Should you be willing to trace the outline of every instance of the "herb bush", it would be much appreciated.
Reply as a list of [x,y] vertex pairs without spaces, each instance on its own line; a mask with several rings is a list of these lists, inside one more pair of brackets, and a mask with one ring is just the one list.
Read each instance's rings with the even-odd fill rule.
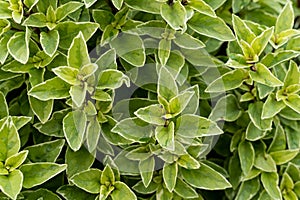
[[300,199],[300,95],[299,55],[300,51],[300,2],[286,0],[99,0],[0,0],[0,195],[0,199],[53,200],[57,199],[78,200],[111,199],[116,200],[151,199],[165,200],[174,199],[241,199],[276,199],[295,200]]

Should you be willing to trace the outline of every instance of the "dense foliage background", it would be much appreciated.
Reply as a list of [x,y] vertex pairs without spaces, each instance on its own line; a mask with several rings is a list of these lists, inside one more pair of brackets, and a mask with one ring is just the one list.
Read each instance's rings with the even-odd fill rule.
[[259,199],[264,200],[273,199],[300,200],[300,74],[299,70],[300,40],[300,2],[287,0],[85,0],[0,0],[0,189],[0,199],[53,200],[57,199],[78,200],[111,199],[115,200],[154,199],[160,200],[201,199]]

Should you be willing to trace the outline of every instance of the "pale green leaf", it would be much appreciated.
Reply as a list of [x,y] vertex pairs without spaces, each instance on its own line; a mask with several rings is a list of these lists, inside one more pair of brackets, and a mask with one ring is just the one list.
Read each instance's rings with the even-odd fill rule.
[[79,69],[85,65],[90,63],[90,59],[88,50],[86,44],[84,36],[82,32],[80,32],[73,40],[73,41],[68,52],[68,66],[71,67],[78,69]]
[[260,183],[258,178],[256,178],[251,180],[243,182],[240,187],[237,195],[235,199],[238,200],[249,200],[253,199],[253,198],[258,192],[260,188]]
[[254,164],[255,158],[255,151],[253,146],[251,142],[246,141],[242,141],[238,146],[238,154],[240,159],[241,167],[242,170],[244,174],[248,174],[252,168]]
[[0,119],[4,119],[3,118],[8,116],[9,115],[9,111],[5,96],[4,95],[1,91],[0,93]]
[[10,172],[15,170],[16,169],[24,162],[27,157],[28,153],[28,150],[24,150],[12,156],[8,157],[6,161],[5,160],[5,165],[8,169]]
[[178,167],[177,163],[173,162],[175,163],[169,164],[165,163],[162,171],[163,179],[167,189],[171,192],[174,190],[176,183],[178,171]]
[[241,86],[246,79],[248,79],[249,73],[249,72],[243,69],[235,69],[237,70],[230,71],[226,73],[220,77],[216,79],[216,80],[209,84],[205,91],[208,92],[212,92],[216,93],[217,92],[221,92],[230,90],[235,89]]
[[6,176],[0,176],[0,190],[5,194],[12,199],[16,199],[22,188],[23,176],[22,172],[18,170],[15,170]]
[[170,122],[168,125],[162,126],[157,126],[155,130],[155,137],[158,142],[162,148],[172,151],[175,149],[174,128],[174,122]]
[[59,140],[55,140],[48,142],[42,143],[31,146],[26,147],[25,149],[29,151],[28,158],[31,162],[55,162],[59,156],[64,146],[65,142],[65,140],[61,139],[57,139]]
[[18,135],[17,129],[10,117],[9,117],[1,124],[0,135],[1,140],[0,141],[0,161],[4,161],[11,156],[12,156],[18,153],[21,145],[20,142],[19,133]]
[[185,138],[189,138],[202,137],[208,136],[219,135],[223,133],[223,131],[218,127],[216,123],[206,118],[200,116],[188,114],[186,114],[177,118],[175,132],[175,134]]
[[294,11],[292,5],[292,4],[289,0],[281,11],[277,19],[275,27],[275,34],[278,34],[283,31],[288,30],[293,28],[294,22]]
[[177,194],[183,198],[189,198],[187,199],[194,198],[198,198],[198,195],[194,188],[189,185],[182,180],[183,179],[177,178],[176,183],[174,190],[176,193]]
[[256,70],[254,71],[250,71],[250,73],[249,73],[252,79],[256,82],[272,87],[283,86],[283,83],[274,75],[273,74],[264,64],[258,63],[255,66]]
[[55,77],[37,85],[30,89],[28,93],[29,95],[34,97],[43,101],[45,101],[53,99],[62,99],[66,98],[70,96],[69,91],[71,86],[59,78],[57,77]]
[[37,27],[45,27],[47,25],[47,21],[46,16],[42,13],[35,13],[33,14],[32,14],[24,21],[22,25],[26,26]]
[[300,106],[299,108],[300,102],[300,96],[295,94],[291,94],[293,95],[290,95],[286,98],[288,99],[283,100],[286,105],[293,110],[298,113],[300,113]]
[[298,149],[295,149],[291,150],[286,150],[276,151],[270,152],[270,154],[275,162],[276,162],[277,165],[282,165],[290,161],[294,158],[299,154],[299,150]]
[[264,31],[251,42],[251,46],[254,50],[257,55],[260,56],[262,52],[263,52],[270,40],[273,34],[274,30],[273,26],[272,28],[267,29]]
[[127,62],[134,66],[139,67],[140,67],[144,66],[146,58],[145,52],[145,48],[142,40],[139,36],[131,34],[126,33],[122,33],[124,34],[121,34],[110,42],[111,47],[114,48],[118,56],[119,56]]
[[220,190],[232,187],[228,180],[218,172],[213,169],[202,162],[201,165],[199,169],[192,170],[182,169],[182,175],[185,181],[194,187],[207,190]]
[[94,194],[98,194],[100,191],[100,186],[101,186],[100,182],[100,178],[102,173],[99,169],[95,169],[91,168],[91,169],[86,170],[78,173],[73,176],[72,175],[71,182],[73,183],[78,187],[87,192]]
[[9,53],[19,62],[23,64],[25,64],[28,62],[29,56],[29,44],[30,32],[28,28],[26,28],[26,32],[18,32],[13,35],[8,42],[7,45]]
[[79,150],[81,146],[84,139],[84,135],[86,127],[87,120],[86,116],[84,112],[79,110],[74,110],[76,111],[69,112],[65,117],[63,120],[63,128],[64,134],[69,145],[72,150],[77,151]]
[[134,113],[137,117],[148,123],[156,125],[164,125],[165,123],[164,114],[165,116],[166,112],[161,105],[157,104],[155,104],[142,108],[139,109],[135,112]]
[[263,172],[261,176],[261,180],[264,187],[267,192],[272,198],[272,199],[277,200],[281,200],[282,198],[282,197],[279,186],[278,187],[279,182],[279,178],[278,174],[274,172],[272,173]]
[[67,166],[66,164],[62,164],[62,165],[54,163],[32,163],[30,164],[25,164],[20,167],[20,169],[24,176],[23,187],[26,188],[31,188],[33,187],[41,184],[52,178],[65,170]]
[[152,180],[153,175],[155,168],[154,170],[155,164],[155,160],[153,156],[152,156],[148,158],[139,162],[139,168],[142,180],[143,183],[146,188],[149,187],[150,184]]
[[195,13],[192,18],[188,22],[189,27],[198,33],[206,36],[214,38],[221,41],[231,41],[235,39],[235,38],[231,30],[220,17],[212,17],[198,13]]
[[274,94],[270,94],[264,104],[262,110],[262,119],[267,119],[273,117],[277,114],[284,108],[285,108],[285,104],[281,101],[277,101]]
[[205,2],[206,1],[200,0],[192,0],[188,2],[188,6],[200,13],[213,17],[216,17],[216,15],[214,11],[210,6],[210,5]]
[[51,58],[54,55],[58,47],[59,43],[59,34],[57,30],[52,30],[47,33],[45,32],[41,32],[40,36],[40,40],[42,47],[46,54],[50,56]]
[[248,110],[249,116],[251,120],[254,124],[255,126],[261,130],[270,130],[271,128],[272,123],[272,119],[262,119],[261,116],[262,116],[263,102],[259,101],[260,102],[256,102],[249,105]]
[[110,197],[111,195],[112,200],[127,199],[133,200],[137,200],[137,198],[136,196],[126,184],[118,181],[114,184],[115,189],[114,190],[111,194]]
[[157,93],[168,101],[170,100],[177,95],[178,95],[178,88],[174,78],[170,72],[164,67],[161,67],[160,71],[159,72],[158,84]]
[[84,5],[83,4],[79,2],[74,1],[70,1],[60,6],[56,9],[56,18],[57,22],[60,22],[61,21],[70,14],[74,12],[80,8],[80,7]]
[[160,9],[160,13],[162,17],[170,26],[172,28],[175,30],[186,30],[186,22],[187,20],[186,15],[186,11],[184,6],[178,1],[176,1],[171,4],[170,5],[166,3],[162,4]]
[[52,70],[58,77],[66,82],[71,85],[75,85],[79,83],[79,81],[77,81],[77,76],[79,72],[79,70],[75,68],[66,66],[61,66],[53,69]]
[[100,89],[116,89],[120,87],[125,83],[128,88],[130,85],[130,81],[128,77],[120,71],[119,70],[111,69],[106,69],[108,70],[101,71],[99,75],[98,80],[97,88]]

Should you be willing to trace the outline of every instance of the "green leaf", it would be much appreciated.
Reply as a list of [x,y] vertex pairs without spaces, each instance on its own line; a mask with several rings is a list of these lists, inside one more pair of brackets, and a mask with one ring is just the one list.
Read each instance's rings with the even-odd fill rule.
[[177,194],[183,198],[189,198],[187,199],[194,198],[198,198],[198,195],[196,191],[190,186],[181,179],[179,178],[177,178],[176,183],[174,190],[176,193]]
[[297,149],[293,149],[295,150],[286,150],[276,151],[270,152],[270,154],[275,162],[276,162],[277,165],[282,165],[290,161],[294,158],[299,154],[299,150]]
[[300,110],[299,106],[300,100],[300,96],[295,94],[291,94],[293,95],[290,95],[287,97],[288,98],[282,101],[290,108],[296,112],[300,114]]
[[285,77],[284,82],[284,88],[288,88],[287,87],[292,85],[299,84],[300,80],[300,73],[299,69],[297,65],[294,61],[291,60],[289,65],[288,70]]
[[178,95],[178,88],[174,78],[170,72],[164,67],[161,67],[160,72],[159,70],[158,86],[157,91],[158,95],[159,95],[164,98],[168,101],[172,99],[174,97]]
[[270,94],[264,104],[262,110],[262,119],[266,119],[274,117],[277,114],[284,108],[285,108],[285,104],[281,101],[277,101],[274,94]]
[[176,37],[173,41],[175,44],[182,48],[189,49],[197,49],[204,48],[205,46],[205,44],[201,41],[186,33],[180,34],[176,33],[178,34],[175,35]]
[[141,11],[148,12],[146,13],[159,14],[160,12],[160,8],[162,4],[161,2],[157,1],[153,1],[149,2],[148,0],[125,0],[127,6],[134,9]]
[[30,10],[37,4],[39,0],[24,0],[24,5]]
[[272,198],[272,199],[281,200],[282,198],[281,194],[280,189],[278,186],[279,182],[279,178],[278,174],[274,172],[272,173],[263,172],[261,176],[261,180],[264,187],[267,192]]
[[68,66],[78,69],[79,69],[85,65],[89,64],[90,62],[89,53],[86,44],[84,36],[82,32],[78,32],[80,33],[74,38],[72,43],[68,52]]
[[258,63],[255,65],[256,71],[250,71],[250,75],[252,79],[256,82],[272,87],[283,86],[283,83],[274,75],[271,72],[266,66],[260,63]]
[[176,183],[178,171],[178,167],[177,163],[173,162],[175,163],[169,164],[165,163],[162,171],[164,183],[165,183],[167,189],[171,192],[174,190]]
[[193,0],[188,2],[188,6],[200,13],[213,17],[216,17],[216,15],[214,11],[205,1],[201,0]]
[[119,10],[121,9],[123,2],[123,0],[112,0],[113,5]]
[[138,183],[133,186],[133,189],[139,193],[142,194],[149,194],[154,193],[157,189],[159,185],[159,184],[156,183],[152,181],[152,183],[151,181],[148,187],[145,187],[143,182],[141,181],[138,182]]
[[231,41],[235,39],[234,35],[230,29],[221,18],[217,17],[212,17],[199,13],[195,13],[192,18],[188,22],[189,27],[198,33],[221,41]]
[[294,11],[292,5],[292,4],[289,0],[281,11],[278,17],[277,18],[275,28],[275,34],[278,34],[283,31],[288,30],[293,28],[294,22]]
[[285,51],[280,51],[273,53],[269,53],[265,56],[262,58],[261,63],[268,67],[269,68],[271,68],[291,59],[296,57],[299,56],[299,53],[295,51],[287,50],[283,50]]
[[74,1],[70,1],[60,6],[56,9],[56,18],[57,22],[59,22],[63,20],[65,18],[70,14],[74,12],[80,8],[83,4],[79,2]]
[[77,78],[79,71],[79,70],[75,68],[66,66],[62,66],[52,69],[52,70],[58,77],[66,82],[71,85],[75,85],[79,84],[79,80],[78,82]]
[[237,98],[233,95],[230,94],[220,98],[214,107],[210,114],[209,119],[216,121],[223,120],[231,122],[237,120],[238,118],[242,113],[242,111],[240,110]]
[[0,119],[1,119],[8,116],[9,114],[8,106],[6,100],[6,99],[3,93],[1,91],[0,93]]
[[104,31],[105,27],[110,24],[114,21],[114,15],[110,12],[106,10],[102,10],[94,9],[92,11],[93,20],[94,18],[95,22],[97,22],[100,26],[101,31]]
[[232,22],[234,30],[238,40],[243,40],[247,42],[249,44],[251,44],[256,37],[256,36],[247,24],[237,16],[236,15],[232,15]]
[[189,138],[202,137],[208,136],[219,135],[223,133],[223,131],[218,127],[216,123],[206,118],[199,116],[190,114],[186,114],[177,118],[175,132],[175,134],[185,138]]
[[31,146],[26,147],[25,149],[29,151],[28,158],[31,162],[55,162],[60,154],[64,146],[65,142],[65,140],[61,139],[57,139],[59,140],[55,140],[38,144]]
[[91,169],[93,168],[86,170],[78,173],[73,176],[72,175],[71,182],[73,183],[78,187],[87,192],[94,194],[98,194],[100,191],[100,186],[101,186],[100,182],[100,178],[102,174],[102,172],[98,169]]
[[246,132],[246,139],[250,141],[256,141],[263,138],[266,134],[266,131],[262,130],[261,130],[257,127],[255,126],[253,122],[250,122],[247,127]]
[[79,110],[74,110],[76,111],[69,112],[65,117],[63,120],[63,128],[64,134],[69,145],[72,150],[77,151],[79,150],[83,142],[84,138],[84,134],[85,132],[87,119],[85,114],[84,112]]
[[232,3],[232,7],[233,13],[237,13],[239,12],[251,2],[250,0],[233,0]]
[[5,120],[4,124],[1,125],[0,134],[0,139],[1,137],[0,144],[0,161],[4,161],[8,158],[18,153],[20,148],[20,139],[17,130],[16,126],[15,126],[10,117]]
[[61,164],[51,163],[33,163],[31,164],[25,164],[20,167],[20,169],[24,176],[23,187],[26,188],[31,188],[33,187],[41,184],[52,178],[66,169],[67,165],[65,164],[59,165]]
[[24,26],[37,27],[45,27],[47,24],[47,20],[46,16],[42,13],[35,13],[33,14],[32,14],[24,21],[22,25]]
[[163,19],[169,24],[172,29],[177,30],[186,30],[186,23],[187,19],[186,14],[187,16],[186,11],[184,7],[179,1],[176,1],[171,4],[170,5],[166,3],[162,4],[160,9],[160,13]]
[[218,172],[213,169],[207,165],[203,163],[201,163],[201,165],[199,169],[191,170],[183,169],[181,170],[184,180],[189,184],[194,187],[206,190],[221,190],[232,187],[230,183]]
[[59,43],[59,32],[56,30],[52,30],[47,33],[45,32],[41,32],[40,37],[40,42],[42,47],[46,54],[50,56],[51,58],[54,55],[58,47]]
[[258,178],[256,178],[251,180],[243,182],[240,187],[237,195],[235,199],[238,200],[248,200],[253,199],[253,198],[258,192],[260,188],[260,183]]
[[209,92],[214,93],[226,91],[230,90],[235,89],[241,86],[246,79],[248,78],[249,74],[249,72],[243,69],[235,69],[224,74],[220,77],[215,80],[211,83],[209,84],[205,91],[205,92]]
[[251,120],[256,127],[261,130],[270,130],[272,125],[272,120],[271,118],[267,119],[262,119],[261,116],[262,116],[263,102],[259,101],[254,103],[253,103],[249,105],[248,109],[248,113]]
[[155,104],[142,108],[139,109],[135,112],[134,113],[137,117],[150,124],[159,125],[163,125],[165,124],[165,120],[164,116],[166,113],[166,112],[162,106],[158,104]]
[[[69,178],[76,174],[77,173],[87,170],[91,167],[94,162],[95,158],[85,147],[80,148],[79,150],[75,152],[73,151],[68,147],[66,151],[65,160],[65,161],[68,166],[66,170],[67,174]],[[78,164],[79,162],[80,164],[80,165]],[[100,177],[99,180],[100,182]]]
[[147,124],[144,122],[136,118],[127,118],[117,123],[113,129],[110,131],[117,133],[123,137],[129,140],[133,141],[137,141],[144,140],[148,138],[152,135],[152,127]]
[[7,19],[12,17],[12,13],[10,9],[9,10],[10,5],[9,3],[5,1],[1,1],[0,4],[0,19]]
[[103,185],[109,186],[110,185],[114,185],[115,181],[115,178],[114,173],[110,166],[108,165],[106,165],[101,175],[100,182]]
[[115,189],[114,190],[111,194],[110,197],[111,195],[112,200],[127,199],[137,200],[137,198],[136,196],[126,184],[118,181],[114,184]]
[[82,85],[84,86],[78,85],[71,86],[70,90],[69,92],[72,99],[72,101],[77,107],[81,107],[86,99],[87,86],[86,84]]
[[[98,24],[89,22],[77,22],[68,21],[64,22],[58,23],[54,30],[57,30],[59,32],[60,38],[59,46],[64,49],[69,49],[69,48],[72,43],[74,37],[75,38],[81,32],[85,40],[85,41],[89,40],[92,36],[97,30],[98,28]],[[78,40],[80,40],[79,37]]]
[[23,64],[25,64],[28,62],[29,56],[29,41],[31,33],[30,32],[28,28],[26,28],[26,32],[18,32],[13,35],[13,37],[11,37],[7,44],[7,47],[9,52],[13,57],[15,59],[19,62]]
[[24,197],[25,199],[30,200],[42,199],[45,200],[61,200],[61,198],[57,195],[50,191],[46,189],[40,188],[42,189],[40,189],[33,191],[25,191],[21,193]]
[[96,196],[96,195],[91,194],[84,191],[75,186],[68,185],[64,185],[57,189],[59,190],[55,191],[67,200],[83,200],[81,199],[90,200],[95,200]]
[[155,130],[155,137],[158,142],[162,148],[172,151],[175,149],[174,131],[174,122],[170,122],[167,126],[157,126]]
[[127,62],[134,66],[139,67],[145,66],[144,65],[146,60],[145,49],[142,39],[138,36],[132,34],[124,33],[122,34],[121,34],[110,42],[111,47],[114,48],[118,56],[119,56]]
[[146,188],[149,187],[150,184],[152,180],[153,175],[155,168],[154,170],[155,164],[155,160],[153,156],[152,156],[148,158],[139,162],[139,168],[142,180],[143,183]]
[[275,172],[277,171],[276,164],[272,157],[268,154],[262,153],[260,152],[256,154],[254,165],[257,168],[265,172]]
[[164,67],[169,59],[171,50],[171,40],[170,40],[163,38],[164,39],[160,40],[158,48],[158,57],[160,62]]
[[244,141],[238,145],[238,153],[240,161],[242,172],[246,175],[250,172],[254,164],[255,158],[255,151],[253,145],[250,143],[252,142]]
[[189,169],[198,169],[200,166],[199,162],[195,158],[188,154],[187,154],[180,156],[177,161],[176,161],[178,165],[184,168]]
[[22,172],[18,170],[15,170],[6,176],[0,176],[0,190],[6,195],[12,199],[16,199],[22,188],[23,176]]
[[260,56],[262,52],[263,52],[271,38],[273,34],[274,30],[274,28],[272,27],[268,29],[267,29],[264,31],[251,42],[251,46],[254,50],[257,55]]
[[99,58],[95,63],[97,64],[99,69],[103,70],[110,69],[117,69],[116,54],[115,50],[113,49],[111,49],[102,54]]
[[53,99],[62,99],[66,98],[70,96],[69,91],[71,86],[59,78],[57,77],[55,77],[37,85],[36,85],[29,90],[28,95],[32,96],[40,100],[45,101]]
[[194,92],[190,91],[185,91],[176,96],[171,99],[169,105],[170,114],[174,117],[180,114],[187,106],[190,102],[190,101],[194,94]]
[[6,168],[8,168],[10,172],[13,171],[19,167],[25,160],[27,158],[28,152],[27,150],[24,150],[12,156],[8,157],[6,161],[5,160],[5,164]]
[[84,0],[85,6],[87,8],[91,7],[97,0]]
[[128,88],[130,86],[130,82],[129,78],[120,71],[113,69],[106,69],[108,70],[101,71],[99,75],[97,88],[102,89],[116,89],[120,87],[125,83]]

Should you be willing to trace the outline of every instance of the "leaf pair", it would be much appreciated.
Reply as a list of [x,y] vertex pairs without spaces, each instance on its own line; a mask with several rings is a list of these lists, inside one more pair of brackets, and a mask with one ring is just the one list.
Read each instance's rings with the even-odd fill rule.
[[106,165],[106,166],[103,171],[101,171],[97,169],[92,169],[92,168],[82,172],[75,174],[71,179],[72,182],[78,187],[90,193],[95,194],[99,194],[97,199],[104,200],[110,197],[111,198],[115,200],[123,198],[130,199],[137,199],[136,195],[133,193],[127,185],[119,180],[119,177],[115,177],[115,173],[114,172],[109,165]]

